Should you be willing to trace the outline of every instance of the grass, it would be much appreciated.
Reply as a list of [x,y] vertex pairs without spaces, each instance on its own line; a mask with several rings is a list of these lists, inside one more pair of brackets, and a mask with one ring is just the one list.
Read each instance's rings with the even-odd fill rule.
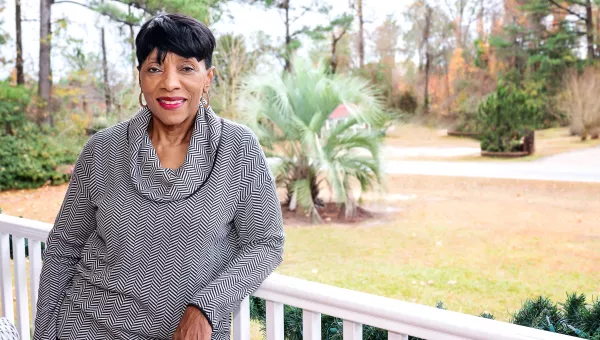
[[[557,301],[564,301],[567,292],[578,292],[595,297],[599,295],[600,245],[600,185],[595,184],[415,176],[388,177],[388,196],[366,196],[369,209],[380,210],[390,207],[396,210],[362,224],[350,225],[334,225],[328,224],[309,226],[286,225],[287,236],[284,263],[277,269],[279,273],[342,287],[433,306],[437,300],[443,301],[450,310],[473,314],[491,311],[499,320],[507,320],[526,298],[546,295]],[[66,186],[60,186],[31,191],[0,192],[0,204],[5,213],[51,222],[60,206]],[[252,325],[253,338],[260,338],[257,326]],[[401,195],[414,196],[409,200],[395,199]]]
[[[536,131],[536,151],[533,155],[521,158],[501,159],[486,157],[482,157],[480,154],[474,155],[451,157],[431,157],[423,156],[402,158],[406,160],[456,161],[513,162],[532,161],[566,152],[580,150],[591,147],[600,146],[600,140],[589,140],[582,142],[579,137],[569,135],[569,128],[551,128],[553,129],[540,130]],[[449,148],[465,147],[480,148],[479,141],[470,138],[447,136],[445,130],[435,129],[413,124],[397,126],[396,128],[388,133],[385,145],[389,147],[426,147]],[[391,151],[386,157],[391,158],[397,158]]]
[[597,283],[600,266],[600,219],[597,212],[600,208],[600,186],[541,182],[444,178],[410,176],[391,180],[390,187],[400,188],[399,193],[417,195],[417,199],[394,204],[402,211],[377,224],[358,226],[323,225],[308,227],[288,226],[285,262],[279,269],[280,273],[347,288],[433,306],[440,299],[451,310],[472,314],[491,311],[499,320],[507,320],[526,298],[546,295],[563,302],[567,292],[578,292],[596,296],[600,293]]
[[387,137],[385,145],[396,147],[479,147],[479,141],[469,138],[449,136],[447,135],[445,130],[432,128],[415,124],[394,125],[394,128],[388,131],[386,135]]

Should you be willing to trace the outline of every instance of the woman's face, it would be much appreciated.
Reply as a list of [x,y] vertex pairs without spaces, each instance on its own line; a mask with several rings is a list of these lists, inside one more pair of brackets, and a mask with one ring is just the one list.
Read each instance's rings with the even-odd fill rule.
[[184,58],[169,51],[162,64],[157,64],[157,53],[155,49],[146,59],[140,67],[140,86],[148,107],[155,117],[165,125],[170,126],[178,125],[194,117],[198,109],[203,92],[207,92],[214,76],[214,67],[207,70],[204,60],[199,62],[194,58]]

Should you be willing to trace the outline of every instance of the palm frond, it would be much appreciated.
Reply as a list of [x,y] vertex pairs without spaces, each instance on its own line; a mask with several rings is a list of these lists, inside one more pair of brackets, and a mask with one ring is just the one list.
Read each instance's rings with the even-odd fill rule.
[[[355,208],[352,195],[352,182],[357,181],[363,191],[382,182],[380,151],[382,140],[377,131],[356,129],[357,125],[366,123],[374,127],[383,126],[389,117],[384,111],[380,93],[361,78],[330,75],[327,71],[327,64],[322,61],[315,66],[308,60],[296,59],[293,72],[281,75],[273,74],[258,74],[245,80],[241,92],[239,107],[245,119],[256,132],[263,147],[268,150],[269,156],[280,160],[275,171],[278,184],[288,188],[288,196],[294,195],[299,206],[318,217],[315,202],[320,187],[316,183],[316,174],[321,174],[331,190],[334,201],[345,206],[347,212]],[[331,131],[324,131],[324,127],[331,113],[341,104],[346,105],[352,117],[346,122],[338,125]]]

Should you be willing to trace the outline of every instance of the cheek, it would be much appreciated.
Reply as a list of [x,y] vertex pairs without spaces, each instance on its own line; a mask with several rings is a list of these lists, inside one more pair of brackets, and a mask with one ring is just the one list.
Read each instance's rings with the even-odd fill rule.
[[140,90],[144,92],[143,93],[149,95],[147,96],[151,96],[155,90],[156,86],[156,82],[151,79],[146,78],[148,77],[141,76],[140,79]]
[[201,81],[197,81],[199,82],[195,82],[188,84],[187,89],[188,92],[190,96],[190,100],[199,103],[201,98],[203,94],[203,84],[205,84]]

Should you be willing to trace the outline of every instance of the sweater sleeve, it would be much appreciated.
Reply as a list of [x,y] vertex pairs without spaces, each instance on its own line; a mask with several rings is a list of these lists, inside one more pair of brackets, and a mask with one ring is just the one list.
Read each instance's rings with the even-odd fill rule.
[[66,194],[52,229],[49,234],[44,255],[44,261],[40,277],[39,294],[34,329],[34,340],[56,339],[54,321],[61,301],[67,288],[75,273],[75,266],[81,258],[81,251],[87,239],[96,227],[95,214],[95,208],[91,202],[90,197],[91,188],[93,155],[91,142],[93,137],[84,147],[75,164]]
[[239,239],[240,250],[237,256],[233,259],[222,273],[194,296],[190,304],[199,308],[207,318],[213,329],[221,321],[228,317],[235,307],[246,297],[255,291],[282,261],[284,241],[284,235],[281,208],[274,181],[270,173],[260,146],[256,143],[260,153],[257,161],[260,166],[247,176],[253,178],[248,185],[242,189],[246,194],[238,206],[234,216],[233,223]]

